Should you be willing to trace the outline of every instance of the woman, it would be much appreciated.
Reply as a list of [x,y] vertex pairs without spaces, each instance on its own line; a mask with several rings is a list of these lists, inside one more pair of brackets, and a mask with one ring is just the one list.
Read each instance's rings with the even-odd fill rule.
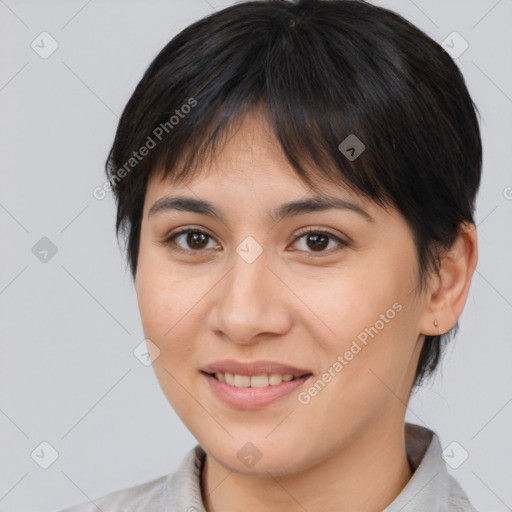
[[397,14],[363,2],[348,0],[261,1],[239,3],[198,21],[177,35],[152,62],[123,111],[106,169],[118,204],[117,230],[124,233],[150,358],[165,396],[198,442],[174,473],[67,510],[231,512],[239,510],[296,511],[475,511],[459,484],[447,473],[437,435],[427,428],[405,422],[405,410],[413,387],[433,372],[463,310],[477,258],[477,240],[473,216],[481,169],[481,141],[475,108],[457,66],[440,46]]

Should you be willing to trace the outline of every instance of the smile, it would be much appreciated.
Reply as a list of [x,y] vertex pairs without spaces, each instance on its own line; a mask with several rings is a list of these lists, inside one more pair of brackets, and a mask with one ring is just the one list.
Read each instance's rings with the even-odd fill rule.
[[306,382],[312,375],[311,373],[301,376],[296,377],[290,374],[269,374],[255,375],[251,376],[227,373],[222,373],[210,374],[201,372],[205,377],[211,389],[216,397],[231,406],[242,409],[256,409],[264,407],[281,398],[288,396],[295,390]]
[[232,386],[241,387],[247,387],[260,388],[270,386],[278,385],[282,383],[294,380],[296,378],[291,374],[280,374],[276,373],[270,374],[265,374],[253,376],[234,374],[228,372],[224,373],[219,372],[214,374],[218,381],[224,382]]

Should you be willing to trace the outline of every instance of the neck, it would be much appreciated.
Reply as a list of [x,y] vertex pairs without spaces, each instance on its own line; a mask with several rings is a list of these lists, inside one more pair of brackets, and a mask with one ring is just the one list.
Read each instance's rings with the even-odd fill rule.
[[313,467],[297,473],[276,477],[259,477],[231,472],[208,455],[205,460],[201,481],[203,500],[207,512],[231,512],[242,508],[248,512],[260,510],[286,512],[305,510],[309,512],[380,512],[392,502],[408,482],[412,475],[406,452],[403,417],[400,422],[384,425],[380,422],[358,434],[357,438],[338,449],[329,457]]

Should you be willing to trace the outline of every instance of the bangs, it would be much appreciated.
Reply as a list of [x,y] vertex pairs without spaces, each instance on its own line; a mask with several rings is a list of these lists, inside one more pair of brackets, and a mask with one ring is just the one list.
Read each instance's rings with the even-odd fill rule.
[[[382,205],[382,196],[374,194],[380,187],[373,174],[366,171],[363,157],[357,164],[348,160],[338,148],[339,144],[333,132],[330,143],[324,136],[325,132],[318,127],[311,129],[314,119],[304,124],[302,118],[298,119],[294,114],[302,109],[294,108],[285,113],[272,112],[268,104],[261,99],[253,104],[230,105],[230,110],[222,105],[210,113],[210,119],[206,122],[201,122],[187,141],[179,142],[175,137],[170,143],[162,144],[160,151],[155,154],[156,162],[152,167],[150,176],[154,173],[173,184],[186,185],[206,175],[217,157],[223,150],[227,142],[240,128],[247,116],[254,116],[258,123],[258,129],[265,130],[265,134],[276,141],[295,174],[313,191],[319,192],[323,184],[330,184],[347,188],[358,194],[362,194]],[[366,186],[362,189],[350,180],[353,173],[360,177],[365,176]],[[233,113],[227,115],[228,110]]]

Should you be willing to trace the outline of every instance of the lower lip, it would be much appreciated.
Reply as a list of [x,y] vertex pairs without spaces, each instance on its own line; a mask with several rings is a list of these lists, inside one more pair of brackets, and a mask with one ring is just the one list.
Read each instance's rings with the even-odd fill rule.
[[259,388],[253,387],[240,388],[220,381],[211,375],[202,372],[206,378],[214,393],[225,402],[232,406],[243,409],[256,409],[264,407],[284,396],[288,395],[302,385],[311,377],[311,375],[305,376],[286,382],[276,385],[271,385]]

